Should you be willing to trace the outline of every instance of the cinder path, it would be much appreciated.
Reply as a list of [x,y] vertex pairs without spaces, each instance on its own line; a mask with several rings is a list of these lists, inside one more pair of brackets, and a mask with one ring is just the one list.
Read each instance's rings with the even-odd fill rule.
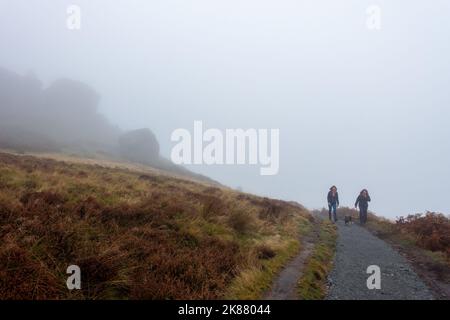
[[[330,287],[327,299],[332,300],[360,300],[379,299],[398,300],[433,299],[431,292],[415,273],[405,258],[392,249],[387,243],[373,235],[368,231],[355,223],[346,227],[342,221],[337,222],[339,232],[336,255],[333,269],[329,277]],[[376,265],[380,267],[381,271],[381,290],[374,289],[370,291],[367,287],[367,280],[370,275],[366,273],[367,269],[371,265]]]
[[275,280],[270,291],[263,297],[268,300],[298,300],[297,287],[298,280],[300,279],[306,261],[311,254],[318,237],[317,225],[315,225],[313,230],[310,235],[307,236],[301,240],[301,249],[298,255],[283,269]]

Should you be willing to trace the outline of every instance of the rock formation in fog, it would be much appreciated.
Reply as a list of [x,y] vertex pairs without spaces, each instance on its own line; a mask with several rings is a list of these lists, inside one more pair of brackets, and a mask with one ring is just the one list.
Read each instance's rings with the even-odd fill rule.
[[120,154],[123,158],[134,162],[146,164],[152,163],[156,163],[159,159],[159,153],[160,149],[159,144],[154,134],[148,129],[139,129],[122,134],[119,138],[119,150]]
[[67,79],[61,79],[54,82],[47,88],[43,88],[42,83],[33,75],[21,76],[7,70],[0,68],[0,148],[5,148],[23,152],[29,151],[40,152],[64,152],[88,157],[100,155],[113,159],[119,159],[149,165],[153,167],[202,180],[213,181],[203,176],[195,174],[182,167],[175,165],[171,161],[160,156],[160,149],[158,141],[150,129],[141,129],[128,132],[121,131],[118,127],[111,124],[104,116],[99,113],[97,108],[100,98],[96,91],[84,83]]
[[[105,153],[116,157],[122,150],[129,149],[136,155],[132,158],[144,162],[144,156],[150,162],[159,157],[159,146],[152,132],[148,129],[140,130],[142,136],[140,140],[136,133],[125,134],[116,126],[110,124],[106,118],[98,112],[97,108],[100,98],[94,89],[81,82],[67,79],[61,79],[54,82],[47,88],[43,88],[42,83],[33,75],[21,76],[4,69],[0,69],[0,148],[9,148],[22,151],[66,151],[83,154]],[[136,141],[123,140],[119,146],[119,140],[128,139],[136,138]]]
[[44,110],[43,115],[42,123],[47,124],[53,124],[43,131],[51,137],[58,137],[59,143],[74,146],[80,145],[90,148],[112,148],[116,143],[120,130],[116,127],[112,126],[102,115],[97,112],[97,106],[100,99],[98,94],[91,88],[85,84],[76,81],[65,79],[61,79],[56,81],[48,88],[43,91],[43,100],[42,106]]

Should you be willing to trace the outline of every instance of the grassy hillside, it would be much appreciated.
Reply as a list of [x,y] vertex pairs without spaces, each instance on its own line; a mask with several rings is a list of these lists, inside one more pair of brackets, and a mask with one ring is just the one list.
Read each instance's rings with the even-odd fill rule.
[[[176,299],[257,298],[271,285],[272,277],[301,246],[298,240],[302,232],[309,229],[313,219],[307,210],[295,204],[258,197],[211,185],[165,175],[157,171],[142,171],[91,164],[77,163],[0,153],[0,299]],[[82,274],[82,290],[69,291],[66,287],[66,268],[73,264],[80,266]]]

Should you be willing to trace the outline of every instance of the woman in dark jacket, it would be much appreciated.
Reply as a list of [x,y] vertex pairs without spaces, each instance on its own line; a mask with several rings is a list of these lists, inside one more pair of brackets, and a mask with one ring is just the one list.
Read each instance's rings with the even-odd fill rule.
[[368,204],[371,200],[367,190],[363,189],[360,193],[360,194],[357,198],[355,203],[355,207],[356,209],[359,205],[360,215],[360,222],[361,224],[365,224],[367,220]]
[[[329,210],[329,219],[335,222],[337,221],[336,211],[338,206],[339,206],[339,197],[336,186],[332,186],[329,191],[327,197],[328,204]],[[333,217],[332,215],[333,212]]]

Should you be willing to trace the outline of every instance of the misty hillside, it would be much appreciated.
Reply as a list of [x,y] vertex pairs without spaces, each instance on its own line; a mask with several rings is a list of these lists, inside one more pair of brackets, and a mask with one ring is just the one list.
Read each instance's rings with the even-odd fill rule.
[[160,146],[153,132],[148,127],[127,132],[123,132],[119,127],[112,124],[102,115],[98,111],[98,105],[101,98],[93,88],[81,82],[68,79],[61,79],[57,80],[45,88],[40,80],[31,74],[22,76],[5,69],[0,68],[0,148],[13,150],[17,152],[51,152],[73,154],[83,157],[100,157],[133,162],[146,165],[203,180],[211,180],[174,164],[160,155]]
[[[297,204],[250,195],[227,189],[153,173],[66,162],[0,153],[0,299],[204,299],[227,298],[258,298],[270,286],[273,276],[300,248],[299,237],[311,227],[314,219],[307,210]],[[82,269],[82,290],[68,291],[66,285],[66,268],[74,263]]]

